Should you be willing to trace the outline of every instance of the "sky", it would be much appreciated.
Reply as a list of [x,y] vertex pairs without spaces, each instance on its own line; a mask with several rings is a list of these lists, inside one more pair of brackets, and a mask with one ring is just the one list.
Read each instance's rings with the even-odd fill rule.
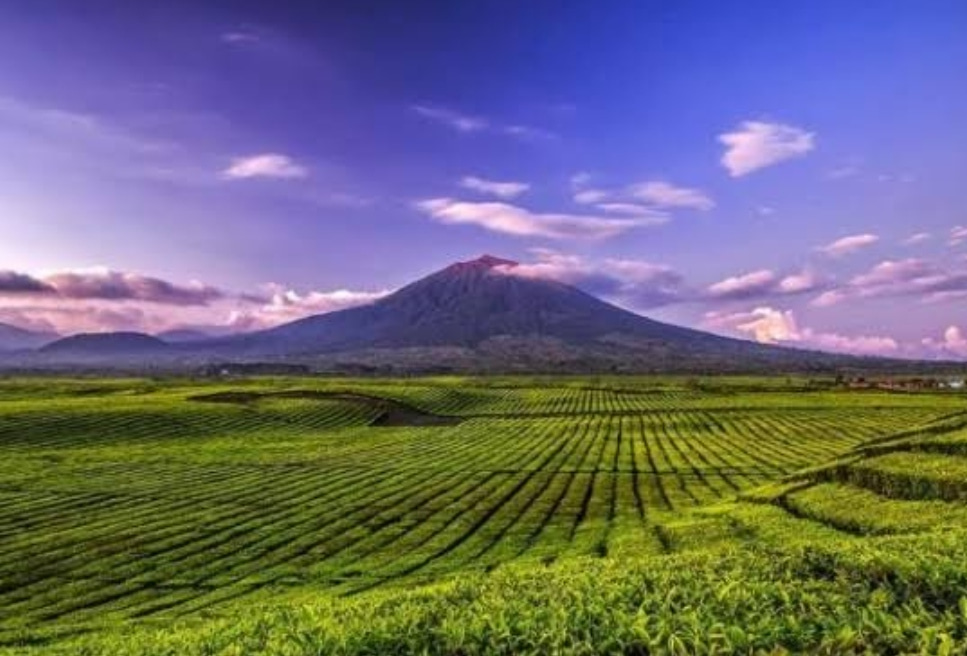
[[521,262],[519,273],[563,280],[649,317],[763,342],[906,357],[967,357],[967,5],[960,0],[767,2],[374,2],[0,1],[0,323],[59,332],[199,328],[213,333],[249,330],[371,301],[454,261],[489,253]]

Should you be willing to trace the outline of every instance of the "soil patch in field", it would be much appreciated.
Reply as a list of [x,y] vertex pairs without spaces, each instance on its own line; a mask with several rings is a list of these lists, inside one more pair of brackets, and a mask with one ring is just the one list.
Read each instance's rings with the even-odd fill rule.
[[370,424],[374,426],[433,426],[456,425],[462,423],[465,419],[460,417],[432,414],[398,401],[352,392],[330,392],[311,390],[290,390],[277,392],[228,391],[187,397],[189,401],[204,402],[246,404],[256,403],[261,400],[277,398],[288,399],[333,400],[360,404],[379,409],[379,414]]

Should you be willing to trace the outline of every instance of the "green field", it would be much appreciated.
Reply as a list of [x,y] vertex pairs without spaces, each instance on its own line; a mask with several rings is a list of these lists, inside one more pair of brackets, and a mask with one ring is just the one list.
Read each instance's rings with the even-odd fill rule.
[[950,393],[899,393],[818,389],[796,379],[556,378],[357,380],[323,378],[189,381],[19,379],[0,380],[0,650],[99,654],[558,653],[967,653],[967,396]]

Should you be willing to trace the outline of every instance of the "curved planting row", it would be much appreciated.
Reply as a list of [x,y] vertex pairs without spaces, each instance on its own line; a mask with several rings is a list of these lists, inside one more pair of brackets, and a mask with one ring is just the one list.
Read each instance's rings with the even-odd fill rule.
[[[9,642],[37,627],[66,626],[162,615],[185,615],[226,602],[306,586],[337,594],[354,593],[402,581],[433,580],[458,572],[487,571],[514,562],[549,562],[567,556],[674,552],[702,539],[699,525],[673,524],[679,512],[717,502],[844,452],[868,439],[934,419],[947,411],[920,407],[803,409],[771,412],[760,408],[725,413],[688,409],[601,412],[620,393],[576,388],[553,390],[487,389],[504,409],[532,397],[518,417],[478,417],[453,426],[370,428],[374,413],[366,404],[278,395],[243,403],[197,403],[171,397],[108,403],[103,399],[64,402],[49,409],[16,407],[0,421],[0,448],[6,448],[0,467],[0,637]],[[734,518],[715,520],[722,536],[766,535]],[[546,408],[575,415],[543,416]],[[706,544],[718,533],[705,531]]]

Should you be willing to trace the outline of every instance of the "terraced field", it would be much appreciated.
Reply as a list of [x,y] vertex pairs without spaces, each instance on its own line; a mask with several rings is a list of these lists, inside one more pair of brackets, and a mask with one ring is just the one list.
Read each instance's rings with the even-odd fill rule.
[[206,383],[179,381],[23,381],[0,383],[0,646],[55,650],[73,635],[222,614],[286,599],[368,599],[458,576],[491,579],[522,568],[567,567],[585,557],[621,562],[731,546],[890,536],[963,525],[967,483],[960,429],[967,421],[967,400],[957,395],[818,391],[772,381],[757,391],[724,383],[710,391],[682,381],[632,380],[448,380],[391,381],[267,380]]

